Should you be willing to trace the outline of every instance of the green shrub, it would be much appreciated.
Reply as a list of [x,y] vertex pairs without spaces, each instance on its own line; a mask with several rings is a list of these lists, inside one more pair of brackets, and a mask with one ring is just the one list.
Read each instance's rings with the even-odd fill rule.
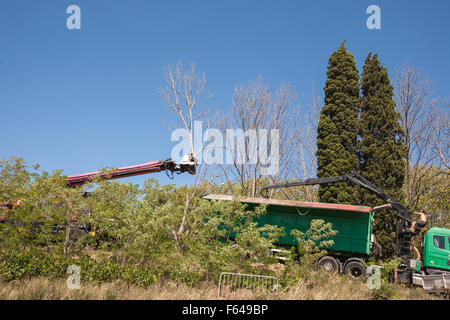
[[0,278],[5,281],[9,281],[17,279],[28,278],[39,276],[60,277],[66,274],[66,270],[72,261],[63,255],[57,256],[45,255],[37,251],[11,251],[0,254]]
[[57,278],[68,277],[67,270],[70,265],[76,265],[80,268],[81,274],[81,280],[89,282],[98,281],[109,281],[121,279],[129,283],[144,287],[157,280],[159,275],[157,271],[145,267],[129,264],[122,266],[115,260],[109,260],[98,262],[88,256],[83,256],[77,259],[71,258],[64,255],[55,256],[51,255],[46,255],[37,251],[11,251],[9,252],[0,254],[0,280],[5,281],[43,276]]

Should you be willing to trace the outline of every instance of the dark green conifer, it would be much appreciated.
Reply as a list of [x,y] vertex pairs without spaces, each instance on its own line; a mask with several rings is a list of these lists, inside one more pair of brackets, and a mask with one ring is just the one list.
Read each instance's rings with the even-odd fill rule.
[[[336,51],[330,56],[327,71],[327,79],[325,89],[325,104],[321,111],[318,127],[317,147],[318,177],[325,177],[341,175],[353,171],[358,171],[358,160],[356,147],[357,141],[357,124],[360,98],[359,93],[359,75],[353,55],[347,51],[344,41]],[[355,204],[358,200],[358,191],[356,186],[346,183],[319,185],[319,198],[321,202]]]
[[[376,185],[387,194],[399,201],[402,201],[402,187],[405,177],[405,162],[406,150],[403,144],[403,131],[399,123],[399,115],[395,109],[395,103],[393,99],[393,88],[386,68],[381,65],[376,54],[369,53],[366,59],[361,78],[362,99],[358,133],[360,140],[358,144],[360,169],[361,174]],[[384,249],[384,256],[393,256],[395,242],[392,231],[393,231],[396,219],[394,210],[382,210],[376,212],[374,230],[378,241]],[[384,204],[382,200],[376,195],[365,190],[360,190],[360,204],[371,206]]]

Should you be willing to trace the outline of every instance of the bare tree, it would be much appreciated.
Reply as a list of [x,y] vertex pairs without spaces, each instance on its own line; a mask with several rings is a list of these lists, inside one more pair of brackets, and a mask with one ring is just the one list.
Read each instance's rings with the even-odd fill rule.
[[[292,162],[293,168],[291,171],[294,177],[298,180],[303,180],[314,177],[316,176],[317,162],[316,154],[317,148],[317,128],[320,116],[320,111],[322,106],[320,97],[315,95],[314,84],[313,85],[311,101],[309,108],[305,109],[301,108],[298,104],[295,120],[296,119],[295,127],[298,128],[296,136],[296,142],[298,150],[298,155],[293,163]],[[303,193],[299,196],[311,202],[317,201],[317,192],[312,185],[298,188]]]
[[[427,180],[433,180],[434,176],[431,172],[432,168],[439,160],[440,154],[444,159],[443,144],[440,138],[442,122],[442,118],[438,106],[438,99],[432,96],[431,84],[429,79],[420,72],[407,63],[401,69],[396,71],[395,76],[395,91],[396,109],[400,115],[400,122],[404,132],[404,142],[407,148],[406,181],[406,186],[408,203],[411,208],[416,207],[423,192],[423,185],[427,184]],[[442,152],[435,152],[438,150]]]
[[434,133],[433,150],[435,154],[439,157],[440,161],[448,171],[450,168],[449,158],[450,140],[450,121],[448,115],[450,105],[449,105],[448,101],[444,103],[445,113],[440,113],[437,117],[435,122]]
[[[233,181],[240,186],[240,194],[254,197],[258,195],[262,186],[268,182],[273,182],[282,177],[286,176],[289,163],[293,160],[295,152],[294,147],[295,132],[294,121],[295,117],[294,102],[296,98],[295,92],[290,85],[283,85],[275,93],[263,83],[262,77],[258,78],[246,85],[237,86],[234,92],[232,109],[231,114],[222,119],[221,126],[221,131],[226,133],[226,151],[229,158],[226,164],[218,166],[227,186],[233,187]],[[244,138],[239,140],[237,136],[230,135],[230,131],[244,133]],[[268,174],[265,169],[272,164],[274,170]]]
[[[197,151],[194,141],[194,121],[203,119],[206,113],[202,106],[202,102],[211,97],[211,95],[206,88],[206,78],[204,74],[197,73],[196,69],[196,65],[192,63],[189,68],[184,68],[180,61],[176,65],[170,64],[166,68],[164,74],[166,86],[160,89],[161,96],[166,104],[176,115],[178,121],[186,131],[189,141],[191,155],[195,156],[202,152],[203,145],[199,146]],[[187,218],[192,201],[197,194],[200,185],[205,177],[206,171],[206,166],[202,163],[197,168],[196,178],[193,187],[186,195],[184,211],[178,230],[172,230],[173,239],[178,242],[181,235],[186,231]]]
[[206,79],[205,74],[198,74],[196,71],[196,65],[192,63],[189,69],[185,69],[180,61],[176,65],[169,64],[165,70],[164,74],[166,86],[160,89],[160,93],[164,101],[177,116],[180,123],[185,129],[189,137],[191,153],[195,154],[193,137],[194,121],[204,116],[205,112],[201,107],[202,101],[212,96],[206,89]]

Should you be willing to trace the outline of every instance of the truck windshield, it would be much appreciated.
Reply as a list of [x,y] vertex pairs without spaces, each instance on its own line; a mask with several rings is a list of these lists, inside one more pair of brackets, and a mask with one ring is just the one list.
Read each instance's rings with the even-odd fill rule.
[[433,239],[433,240],[435,247],[439,248],[440,249],[445,249],[445,240],[444,236],[441,236],[435,235]]

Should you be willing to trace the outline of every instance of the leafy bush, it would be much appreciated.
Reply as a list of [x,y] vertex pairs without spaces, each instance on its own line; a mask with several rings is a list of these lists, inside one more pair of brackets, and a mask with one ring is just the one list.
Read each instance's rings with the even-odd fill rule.
[[376,261],[372,258],[363,264],[367,267],[372,264],[380,267],[380,285],[379,289],[375,288],[371,290],[372,297],[377,300],[387,300],[398,299],[398,296],[394,287],[390,282],[390,280],[393,274],[394,269],[398,267],[400,263],[399,259],[391,259],[384,261]]
[[44,255],[37,251],[9,251],[0,255],[0,278],[4,281],[10,281],[16,279],[29,278],[41,275],[59,277],[65,274],[67,269],[71,262],[65,255],[60,256]]
[[[20,158],[7,161],[1,160],[0,202],[8,202],[23,198],[21,205],[7,212],[6,223],[0,224],[0,238],[2,242],[0,270],[2,279],[9,280],[41,275],[48,276],[66,276],[67,267],[72,264],[80,266],[83,278],[87,281],[107,281],[113,279],[122,279],[140,285],[147,285],[162,275],[193,284],[204,279],[216,279],[221,271],[256,271],[260,273],[271,273],[265,264],[275,262],[267,254],[274,242],[282,233],[282,229],[272,226],[257,226],[253,219],[265,213],[265,205],[249,211],[241,202],[208,201],[198,197],[193,198],[186,212],[186,197],[192,192],[192,187],[159,186],[156,180],[148,179],[142,188],[132,184],[115,181],[95,180],[95,188],[89,197],[83,197],[83,193],[94,185],[89,184],[77,189],[68,188],[60,171],[32,173]],[[94,247],[100,252],[110,252],[109,257],[96,261],[86,254],[86,246]],[[173,234],[179,229],[181,220],[185,220],[184,229],[175,239]],[[199,194],[204,193],[210,185],[199,185]]]
[[75,265],[79,267],[81,272],[80,276],[82,281],[90,282],[97,281],[109,281],[121,279],[131,284],[145,287],[158,279],[158,272],[149,268],[129,264],[121,266],[115,259],[98,262],[88,256],[84,256],[77,258],[69,257],[65,255],[54,256],[52,255],[44,255],[38,251],[13,251],[0,255],[0,279],[3,281],[9,281],[17,279],[30,278],[43,276],[57,278],[64,277],[68,277],[67,270],[70,265]]
[[305,279],[309,278],[317,260],[326,254],[326,249],[334,244],[334,240],[328,239],[337,234],[337,231],[332,229],[332,224],[320,219],[313,219],[311,222],[310,227],[305,233],[295,229],[291,231],[292,236],[294,236],[298,244],[296,248],[291,249],[285,269],[283,273],[282,282],[285,285],[291,285],[296,283],[301,279]]

